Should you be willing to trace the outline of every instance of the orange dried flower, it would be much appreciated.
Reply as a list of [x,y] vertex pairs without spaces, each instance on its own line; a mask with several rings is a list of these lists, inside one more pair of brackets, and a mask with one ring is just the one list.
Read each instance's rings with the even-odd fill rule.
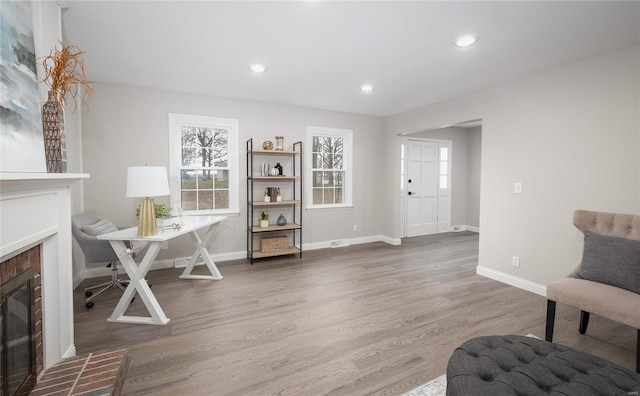
[[51,89],[52,94],[59,103],[64,105],[66,96],[69,92],[74,102],[74,112],[77,107],[77,98],[80,86],[82,94],[81,97],[83,105],[87,105],[91,99],[93,94],[93,90],[86,76],[82,55],[84,52],[77,47],[72,45],[65,45],[60,41],[61,48],[54,48],[48,56],[43,57],[42,63],[45,73],[43,80]]

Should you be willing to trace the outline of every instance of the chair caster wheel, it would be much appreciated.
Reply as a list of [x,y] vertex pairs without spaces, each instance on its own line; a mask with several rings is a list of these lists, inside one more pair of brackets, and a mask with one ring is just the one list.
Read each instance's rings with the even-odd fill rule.
[[85,305],[86,308],[89,309],[93,307],[94,306],[94,302],[87,302]]
[[85,291],[85,295],[86,297],[90,297],[93,293],[92,291],[88,290],[89,291]]

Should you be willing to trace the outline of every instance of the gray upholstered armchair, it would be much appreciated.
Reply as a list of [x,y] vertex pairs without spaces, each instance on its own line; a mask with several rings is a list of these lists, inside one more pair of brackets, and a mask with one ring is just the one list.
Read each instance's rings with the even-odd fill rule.
[[585,244],[582,261],[576,269],[566,277],[547,285],[546,293],[547,301],[547,318],[545,339],[552,342],[555,314],[556,302],[572,306],[581,310],[579,333],[586,334],[590,313],[631,326],[637,330],[636,359],[636,372],[640,372],[640,216],[578,210],[574,214],[573,225],[585,234]]
[[[72,217],[72,233],[88,262],[93,263],[105,262],[109,264],[106,266],[111,268],[111,280],[109,281],[85,288],[85,294],[86,298],[85,303],[86,308],[91,308],[95,305],[92,300],[112,287],[116,287],[124,291],[129,281],[118,279],[117,267],[116,265],[118,258],[108,241],[102,240],[98,240],[96,236],[108,232],[117,231],[117,227],[108,221],[100,218],[93,214],[77,214]],[[92,291],[99,288],[97,292]]]

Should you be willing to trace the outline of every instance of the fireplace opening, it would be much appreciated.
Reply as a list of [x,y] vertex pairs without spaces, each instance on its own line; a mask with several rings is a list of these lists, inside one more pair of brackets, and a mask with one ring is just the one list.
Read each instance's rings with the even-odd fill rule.
[[9,396],[28,395],[35,385],[37,377],[35,321],[35,292],[34,277],[35,273],[33,267],[25,271],[0,285],[0,336],[1,340],[0,349],[0,396]]

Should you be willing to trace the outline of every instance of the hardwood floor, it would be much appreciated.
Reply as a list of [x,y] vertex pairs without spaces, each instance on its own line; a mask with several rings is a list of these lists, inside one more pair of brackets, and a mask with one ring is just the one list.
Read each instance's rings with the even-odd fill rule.
[[[84,309],[83,287],[96,283],[96,279],[87,280],[74,292],[76,345],[78,354],[119,346],[128,347],[132,359],[123,390],[123,395],[399,395],[445,372],[448,359],[457,346],[471,337],[495,334],[544,335],[546,301],[543,297],[476,275],[479,237],[471,231],[405,239],[400,247],[377,243],[305,252],[303,259],[289,257],[257,261],[252,266],[245,260],[217,263],[224,277],[222,281],[192,281],[178,279],[181,269],[151,271],[147,277],[157,298],[171,322],[165,326],[114,324],[107,321],[121,293],[113,290],[97,298],[93,310]],[[586,337],[578,334],[579,310],[558,305],[554,341],[597,355],[633,370],[635,361],[635,329],[593,316]],[[127,312],[147,315],[142,302],[137,297]]]

